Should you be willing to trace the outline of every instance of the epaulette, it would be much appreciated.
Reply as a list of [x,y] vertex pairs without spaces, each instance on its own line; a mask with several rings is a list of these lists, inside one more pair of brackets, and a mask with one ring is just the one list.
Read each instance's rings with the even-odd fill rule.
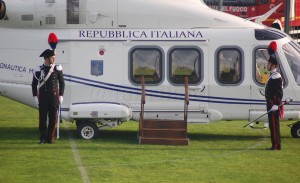
[[40,66],[35,66],[37,67],[33,70],[36,72],[40,72],[43,66],[44,65],[38,65]]
[[278,72],[274,72],[276,73],[273,73],[271,78],[273,79],[277,79],[281,78],[281,76]]
[[62,66],[60,65],[56,65],[56,70],[58,71],[62,71]]

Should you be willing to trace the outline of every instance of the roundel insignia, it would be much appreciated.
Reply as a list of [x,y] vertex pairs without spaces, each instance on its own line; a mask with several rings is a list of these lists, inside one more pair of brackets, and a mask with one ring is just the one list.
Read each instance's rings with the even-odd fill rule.
[[105,49],[100,49],[98,52],[100,56],[103,56],[105,53]]

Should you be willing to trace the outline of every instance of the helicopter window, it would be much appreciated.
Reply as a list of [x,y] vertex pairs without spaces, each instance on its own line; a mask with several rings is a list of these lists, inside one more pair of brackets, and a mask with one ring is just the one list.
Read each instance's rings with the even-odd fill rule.
[[[269,56],[267,49],[263,48],[258,48],[260,49],[256,49],[255,54],[255,63],[253,69],[253,70],[255,74],[255,82],[259,84],[260,85],[265,85],[268,80],[270,73],[270,72],[267,68],[267,67]],[[278,71],[281,75],[283,80],[283,84],[284,86],[286,85],[286,81],[281,68],[279,64],[278,70],[277,68]]]
[[67,24],[79,24],[79,0],[67,0]]
[[297,49],[293,46],[290,44],[288,43],[284,45],[283,46],[284,53],[291,70],[295,80],[299,86],[300,84],[300,54],[299,49]]
[[255,38],[258,40],[277,40],[285,37],[287,36],[280,31],[275,29],[256,29],[255,32]]
[[133,83],[137,84],[141,84],[141,76],[144,76],[146,85],[147,84],[156,84],[160,83],[163,79],[162,75],[163,67],[163,55],[161,50],[157,48],[154,48],[147,47],[143,48],[135,48],[131,50],[130,55],[130,79]]
[[189,84],[196,84],[200,82],[201,78],[201,55],[199,50],[194,48],[175,48],[169,52],[169,79],[171,83],[176,84],[184,84],[184,77],[187,76]]
[[242,58],[241,53],[238,49],[234,48],[221,48],[217,53],[217,81],[221,84],[238,84],[242,79],[242,72],[241,74],[242,68]]
[[0,0],[0,20],[4,19],[6,14],[6,6],[4,2]]

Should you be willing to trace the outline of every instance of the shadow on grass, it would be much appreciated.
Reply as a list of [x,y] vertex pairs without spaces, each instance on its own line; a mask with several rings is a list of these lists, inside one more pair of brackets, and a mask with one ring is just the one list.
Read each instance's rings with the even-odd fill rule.
[[[125,143],[136,144],[138,140],[137,141],[138,131],[136,130],[122,130],[115,129],[111,130],[103,130],[99,131],[98,135],[95,140],[103,140],[108,141],[110,140],[114,142]],[[3,140],[7,139],[8,140],[35,140],[39,139],[39,135],[38,128],[33,128],[27,127],[29,128],[9,127],[0,127],[0,139]],[[264,138],[263,135],[243,135],[237,134],[239,135],[229,134],[207,134],[199,132],[200,133],[189,133],[188,138],[193,141],[213,141],[232,140],[239,141],[252,140],[256,140]],[[70,134],[73,139],[81,139],[77,134],[76,130],[65,129],[61,128],[60,131],[60,139],[69,139]]]
[[240,141],[244,141],[251,140],[249,141],[261,139],[265,137],[257,135],[254,136],[252,135],[237,135],[227,134],[229,135],[223,134],[203,134],[200,133],[196,134],[190,134],[187,136],[191,139],[189,140],[202,141],[214,141],[231,140]]
[[[96,139],[90,140],[85,140],[78,137],[75,129],[68,129],[62,128],[60,131],[60,138],[58,141],[56,138],[54,144],[47,144],[39,145],[39,133],[37,128],[30,127],[26,128],[14,127],[0,127],[0,145],[3,150],[23,150],[38,149],[43,150],[50,149],[65,150],[70,149],[70,145],[69,140],[71,138],[75,140],[80,149],[85,150],[98,151],[100,147],[101,151],[117,150],[115,149],[130,150],[134,149],[155,150],[162,150],[166,149],[171,150],[177,150],[179,149],[184,150],[191,149],[187,146],[159,146],[155,147],[152,145],[147,145],[139,146],[137,137],[138,133],[137,130],[111,129],[104,130],[100,131]],[[231,141],[256,141],[258,142],[264,139],[265,137],[257,135],[250,135],[218,134],[191,133],[187,135],[190,140],[190,143],[197,142],[210,142],[217,141],[215,142]],[[234,148],[232,147],[220,147],[212,147],[211,149],[206,147],[202,150],[228,150],[232,151],[249,149],[246,147],[238,147]],[[195,146],[191,148],[199,148]]]
[[38,128],[32,128],[28,127],[24,128],[18,127],[0,127],[0,139],[3,140],[26,140],[26,139],[30,140],[34,139],[38,139],[38,133],[39,135]]
[[[25,141],[33,142],[31,141],[34,140],[38,142],[39,138],[39,132],[37,126],[36,128],[30,127],[25,128],[15,127],[1,127],[0,130],[0,139],[2,144],[6,142],[4,141],[9,141],[10,144],[14,141],[19,142],[26,143]],[[100,130],[98,135],[94,141],[101,140],[116,142],[120,143],[135,144],[138,142],[137,137],[137,131],[123,130],[102,130],[101,132]],[[76,130],[65,129],[61,128],[63,129],[60,129],[60,140],[67,140],[71,137],[72,139],[79,140],[81,139],[77,134]],[[87,141],[91,141],[93,140],[89,140]]]
[[116,142],[116,141],[122,143],[137,144],[138,142],[138,138],[137,140],[138,135],[138,131],[126,130],[102,130],[104,131],[100,131],[97,138],[94,140],[100,139],[108,141],[111,141],[109,140]]

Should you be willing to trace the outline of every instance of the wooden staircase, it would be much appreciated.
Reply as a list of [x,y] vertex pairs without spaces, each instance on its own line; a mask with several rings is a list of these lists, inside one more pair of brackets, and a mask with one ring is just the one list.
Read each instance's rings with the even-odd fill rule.
[[143,123],[143,127],[140,132],[141,137],[140,135],[139,142],[141,144],[150,144],[169,145],[188,145],[187,132],[186,123],[182,120],[175,121],[175,120],[170,121],[168,120],[151,119],[149,120],[144,120]]
[[185,76],[185,91],[184,114],[184,120],[177,120],[155,119],[144,119],[144,115],[145,93],[145,88],[144,79],[143,75],[141,79],[142,85],[142,90],[141,109],[139,125],[139,144],[145,144],[168,145],[188,145],[189,140],[187,136],[187,114],[189,101],[188,88],[188,80]]

